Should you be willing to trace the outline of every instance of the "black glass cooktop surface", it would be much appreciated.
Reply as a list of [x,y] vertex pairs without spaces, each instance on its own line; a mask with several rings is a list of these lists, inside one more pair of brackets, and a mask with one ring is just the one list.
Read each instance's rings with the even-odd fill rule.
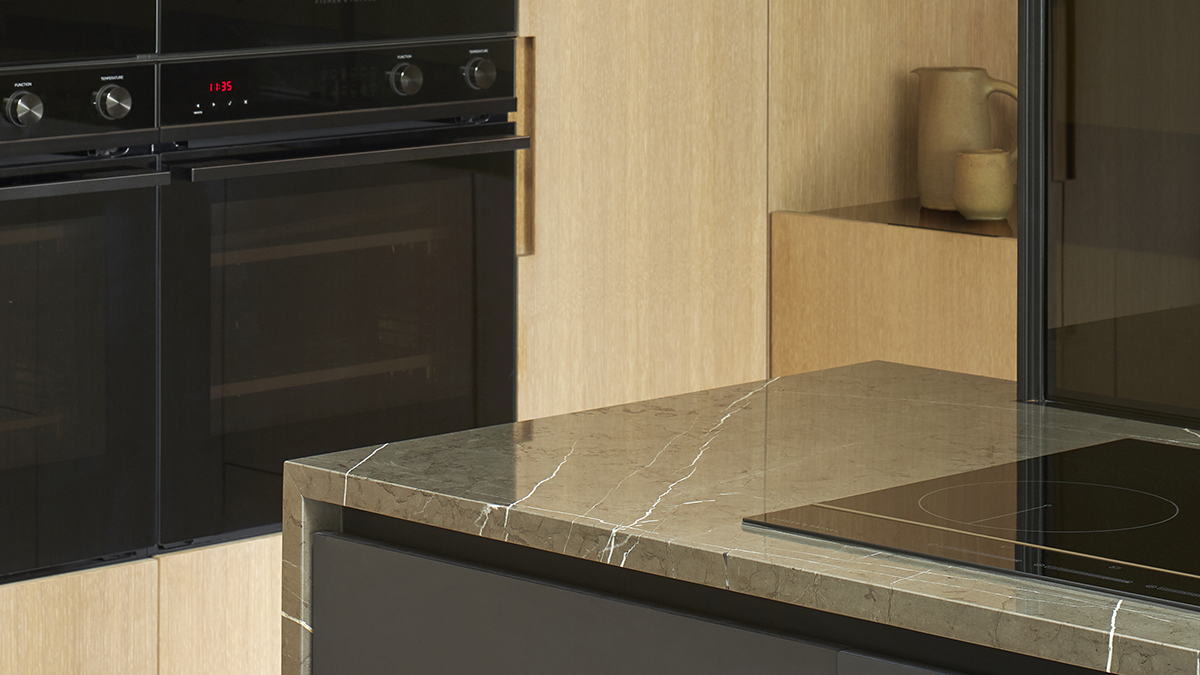
[[1124,439],[1021,461],[746,518],[747,523],[785,531],[856,543],[1094,587],[1200,608],[1200,449],[1129,439]]

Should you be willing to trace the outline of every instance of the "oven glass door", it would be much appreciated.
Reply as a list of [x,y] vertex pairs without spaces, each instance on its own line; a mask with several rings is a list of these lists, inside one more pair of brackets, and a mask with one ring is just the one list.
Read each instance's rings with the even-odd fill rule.
[[9,581],[39,570],[150,549],[155,543],[155,193],[152,173],[121,177],[105,172],[104,176],[42,176],[40,181],[0,180],[0,511],[0,581]]
[[115,3],[73,0],[43,0],[38,2],[24,2],[6,1],[0,4],[0,66],[28,63],[121,57],[156,53],[156,0],[124,0]]
[[371,150],[347,153],[341,147],[333,157],[299,155],[286,149],[196,162],[174,172],[184,177],[163,191],[163,364],[162,537],[169,545],[279,524],[282,495],[282,465],[288,459],[513,420],[514,349],[513,152],[403,161]]
[[404,40],[514,34],[516,30],[516,0],[306,0],[284,3],[274,0],[247,2],[243,0],[162,0],[162,51],[166,53],[255,49],[285,46],[307,46],[367,41]]

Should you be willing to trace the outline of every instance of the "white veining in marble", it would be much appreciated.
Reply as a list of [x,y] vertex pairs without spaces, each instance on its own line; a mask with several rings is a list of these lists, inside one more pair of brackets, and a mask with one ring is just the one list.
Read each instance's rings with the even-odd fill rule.
[[[1200,449],[1200,434],[1187,430],[1015,403],[1014,383],[876,362],[826,371],[304,459],[289,463],[288,515],[302,513],[295,500],[337,504],[530,547],[1050,659],[1129,675],[1200,667],[1200,613],[1091,590],[814,538],[784,535],[741,524],[744,516],[846,496],[1126,437],[1146,438]],[[285,518],[285,556],[303,568],[301,518]],[[299,651],[291,663],[304,664],[303,631],[292,648]],[[304,576],[285,569],[285,584],[302,585]]]
[[484,504],[478,517],[475,522],[479,529],[478,534],[482,536],[489,520],[491,511],[494,507],[492,504]]
[[281,611],[281,615],[285,618],[297,624],[303,628],[308,632],[311,633],[312,629],[309,624],[302,620],[292,616],[285,611]]
[[572,444],[571,449],[550,475],[540,481],[532,488],[528,494],[514,502],[509,506],[505,508],[505,518],[504,527],[507,534],[508,522],[508,515],[511,510],[534,495],[538,488],[558,475],[564,464],[568,461],[578,445],[578,441]]
[[348,491],[350,475],[353,471],[372,458],[381,450],[387,446],[387,444],[383,444],[378,447],[367,456],[345,472],[342,505],[346,506],[346,498]]
[[[711,437],[700,447],[697,455],[685,469],[688,473],[669,485],[663,493],[659,495],[642,516],[628,525],[622,525],[613,529],[606,547],[601,553],[607,552],[606,562],[611,562],[612,556],[615,549],[625,544],[631,538],[627,536],[620,544],[616,544],[616,539],[621,532],[632,530],[644,522],[662,502],[679,484],[693,476],[696,470],[696,465],[703,456],[709,446],[716,437],[712,429],[706,434]],[[623,568],[628,551],[620,564]]]
[[1108,656],[1105,671],[1111,673],[1112,669],[1113,644],[1116,633],[1117,615],[1124,600],[1119,600],[1114,608],[1111,621],[1111,625],[1108,640]]
[[[700,447],[694,459],[683,469],[688,472],[682,477],[670,484],[641,517],[628,525],[619,526],[613,530],[606,548],[607,553],[606,562],[611,562],[612,556],[615,549],[623,546],[631,537],[626,537],[620,544],[616,544],[616,539],[620,532],[632,530],[642,523],[657,522],[647,520],[651,514],[677,486],[694,475],[697,469],[697,465],[712,443],[717,439],[720,428],[734,415],[744,409],[746,405],[734,410],[730,410],[765,389],[778,378],[766,381],[762,386],[749,392],[731,403],[722,411],[723,415],[715,425],[706,431],[703,437],[707,439]],[[632,547],[623,556],[620,566],[624,567]],[[651,463],[655,462],[661,454],[660,452]]]

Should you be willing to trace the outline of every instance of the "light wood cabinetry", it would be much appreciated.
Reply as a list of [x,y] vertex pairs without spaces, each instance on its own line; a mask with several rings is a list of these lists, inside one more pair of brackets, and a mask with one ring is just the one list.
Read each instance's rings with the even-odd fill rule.
[[534,37],[536,60],[534,254],[519,259],[518,416],[524,419],[759,379],[767,373],[767,118],[768,0],[523,0],[521,7],[521,34]]
[[278,675],[281,666],[280,603],[282,546],[280,534],[266,536],[157,556],[160,583],[158,621],[159,675]]
[[[916,196],[916,117],[918,101],[918,77],[910,72],[917,67],[962,66],[984,67],[992,77],[1017,83],[1017,0],[770,0],[770,211],[805,212]],[[998,147],[1016,147],[1016,103],[1006,96],[991,96],[993,139]]]
[[779,212],[772,215],[772,377],[875,360],[883,360],[1012,380],[1016,380],[1016,240],[815,215]]
[[[919,94],[915,68],[930,66],[979,66],[997,78],[1017,83],[1017,0],[772,0],[770,7],[770,113],[769,202],[771,212],[804,212],[905,199],[916,195],[916,125]],[[1016,240],[907,228],[800,213],[775,213],[772,220],[771,373],[775,376],[879,359],[1009,379],[1016,377]],[[1010,98],[992,96],[993,141],[997,147],[1013,148],[1016,141],[1016,105]]]
[[[522,209],[524,256],[519,263],[518,416],[523,419],[755,379],[765,375],[769,283],[766,214],[774,210],[807,211],[915,196],[917,78],[909,72],[920,66],[972,65],[985,67],[992,76],[1016,82],[1017,0],[629,0],[615,5],[597,0],[523,0],[520,34],[533,37],[535,84],[525,99],[537,101],[520,119],[536,133]],[[1014,146],[1017,108],[1007,97],[992,97],[994,136],[999,147]]]
[[150,559],[0,586],[0,673],[28,675],[59,675],[81,673],[92,675],[152,675],[157,671],[158,633],[157,621],[158,593],[157,564]]
[[0,674],[57,675],[80,673],[100,675],[277,675],[280,671],[280,641],[281,534],[274,534],[83,571],[0,585]]

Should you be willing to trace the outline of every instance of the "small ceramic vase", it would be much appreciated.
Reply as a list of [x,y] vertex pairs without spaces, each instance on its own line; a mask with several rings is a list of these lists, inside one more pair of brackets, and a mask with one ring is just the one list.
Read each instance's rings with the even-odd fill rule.
[[1001,220],[1006,218],[1014,200],[1014,185],[1011,172],[1017,154],[1000,149],[987,149],[957,153],[953,195],[955,208],[968,220]]

